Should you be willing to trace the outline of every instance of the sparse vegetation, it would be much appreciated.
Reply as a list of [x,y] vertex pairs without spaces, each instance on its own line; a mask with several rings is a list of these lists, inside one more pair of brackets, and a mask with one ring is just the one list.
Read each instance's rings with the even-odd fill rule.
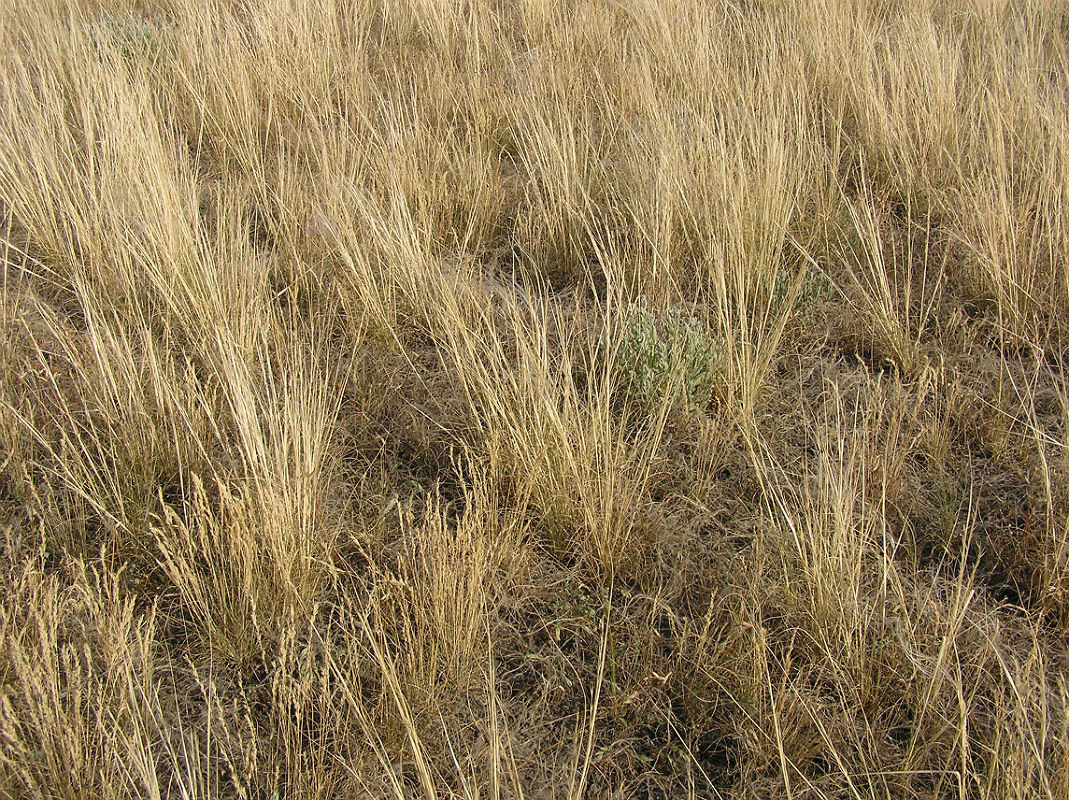
[[1069,798],[1069,18],[1061,0],[469,0],[20,0],[0,12],[0,798],[669,797],[673,798]]

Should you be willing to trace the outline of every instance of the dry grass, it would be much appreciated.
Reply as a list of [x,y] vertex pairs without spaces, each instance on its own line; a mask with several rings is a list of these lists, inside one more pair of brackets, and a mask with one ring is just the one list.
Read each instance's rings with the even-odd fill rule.
[[0,781],[3,798],[302,798],[374,797],[1067,798],[1069,793],[1069,13],[1056,0],[815,0],[806,3],[676,0],[25,0],[0,10]]

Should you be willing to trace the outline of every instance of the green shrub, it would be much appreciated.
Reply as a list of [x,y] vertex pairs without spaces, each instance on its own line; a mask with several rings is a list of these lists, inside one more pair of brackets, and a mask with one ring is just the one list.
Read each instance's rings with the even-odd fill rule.
[[[806,313],[815,305],[832,299],[835,295],[834,285],[823,273],[808,267],[803,272],[800,285],[791,311],[798,313]],[[772,309],[778,313],[788,301],[791,295],[793,276],[786,270],[780,269],[776,274],[772,292]]]
[[617,356],[621,375],[621,388],[628,400],[647,411],[653,411],[666,401],[671,405],[684,404],[688,407],[701,407],[706,404],[718,374],[723,357],[723,343],[715,337],[704,322],[695,316],[687,316],[677,307],[659,313],[649,310],[643,299],[631,310]]
[[173,31],[171,27],[154,21],[133,12],[122,15],[107,15],[98,23],[93,26],[92,36],[98,46],[110,46],[119,52],[123,58],[129,59],[141,56],[153,56],[159,53],[168,43]]

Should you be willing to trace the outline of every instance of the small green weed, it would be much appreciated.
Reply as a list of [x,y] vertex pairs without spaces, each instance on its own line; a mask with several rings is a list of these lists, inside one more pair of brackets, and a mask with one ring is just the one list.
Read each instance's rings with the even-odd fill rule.
[[[834,285],[825,274],[812,268],[806,267],[803,272],[799,288],[791,310],[796,313],[806,313],[818,304],[833,299],[836,293]],[[782,269],[777,272],[772,290],[772,310],[779,312],[791,297],[793,277],[787,270]]]
[[698,317],[685,315],[679,308],[671,308],[659,313],[648,309],[642,299],[633,309],[627,323],[617,356],[621,375],[621,388],[629,400],[648,412],[655,410],[666,400],[670,404],[682,403],[689,407],[704,406],[717,379],[724,352],[723,344]]
[[156,56],[167,44],[172,31],[169,26],[161,24],[135,13],[121,15],[107,15],[93,26],[92,37],[97,46],[114,48],[125,60],[143,56]]

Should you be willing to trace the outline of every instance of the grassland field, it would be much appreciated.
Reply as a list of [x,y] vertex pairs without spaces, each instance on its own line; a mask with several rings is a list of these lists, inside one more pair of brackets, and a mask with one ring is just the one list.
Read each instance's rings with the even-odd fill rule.
[[1063,800],[1069,796],[1069,13],[1064,0],[13,0],[0,11],[0,799],[642,798]]

